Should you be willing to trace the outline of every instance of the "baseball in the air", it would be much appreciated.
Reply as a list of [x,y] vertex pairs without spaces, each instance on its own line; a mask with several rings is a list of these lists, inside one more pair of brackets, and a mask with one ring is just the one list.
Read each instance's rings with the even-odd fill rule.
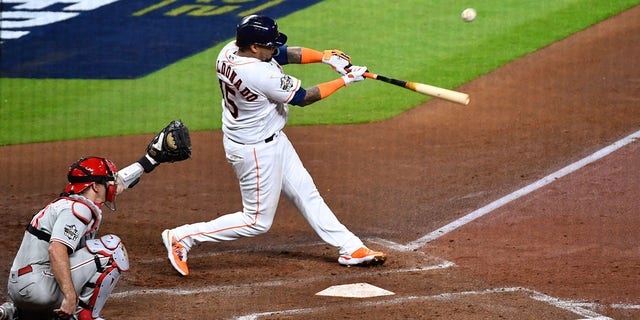
[[475,19],[477,14],[475,9],[471,8],[468,8],[464,10],[463,11],[461,14],[462,19],[466,22],[470,22],[474,20]]

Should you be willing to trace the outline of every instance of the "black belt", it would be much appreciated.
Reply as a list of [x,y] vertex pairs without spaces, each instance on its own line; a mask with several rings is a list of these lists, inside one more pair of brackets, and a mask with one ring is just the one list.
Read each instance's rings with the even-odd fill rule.
[[[276,133],[274,133],[269,137],[264,140],[264,143],[268,143],[272,141],[273,141],[274,137],[275,139]],[[244,145],[248,145],[245,143],[239,142],[235,140],[234,140],[227,136],[228,139],[238,144]]]

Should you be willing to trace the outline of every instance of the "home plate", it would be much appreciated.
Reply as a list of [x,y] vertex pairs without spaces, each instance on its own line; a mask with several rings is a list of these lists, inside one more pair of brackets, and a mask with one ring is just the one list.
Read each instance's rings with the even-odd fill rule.
[[382,296],[390,295],[394,295],[395,293],[372,285],[367,283],[357,283],[353,284],[349,284],[332,286],[315,294],[317,295],[326,296],[346,297],[353,298],[362,298]]

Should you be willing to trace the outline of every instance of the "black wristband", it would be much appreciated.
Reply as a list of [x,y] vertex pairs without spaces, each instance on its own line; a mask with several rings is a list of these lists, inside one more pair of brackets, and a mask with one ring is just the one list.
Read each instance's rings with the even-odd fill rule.
[[142,156],[137,162],[143,167],[145,173],[149,173],[155,169],[155,167],[159,164],[155,164],[155,166],[146,156]]

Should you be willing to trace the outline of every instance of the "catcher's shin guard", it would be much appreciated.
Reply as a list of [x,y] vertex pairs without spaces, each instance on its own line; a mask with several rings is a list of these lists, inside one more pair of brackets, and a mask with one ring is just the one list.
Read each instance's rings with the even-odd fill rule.
[[99,315],[105,304],[109,296],[115,287],[121,274],[119,269],[112,267],[108,267],[104,272],[97,274],[97,278],[95,282],[95,286],[92,291],[89,291],[90,295],[87,299],[81,296],[81,299],[78,306],[84,309],[80,311],[78,315],[78,320],[91,320],[99,318]]
[[82,308],[78,314],[78,320],[85,320],[98,319],[100,313],[113,289],[116,285],[120,277],[121,273],[129,270],[129,262],[126,250],[119,237],[111,234],[107,234],[98,239],[93,239],[86,241],[86,247],[89,252],[94,254],[95,261],[97,266],[97,272],[85,286],[81,293],[79,305]]

